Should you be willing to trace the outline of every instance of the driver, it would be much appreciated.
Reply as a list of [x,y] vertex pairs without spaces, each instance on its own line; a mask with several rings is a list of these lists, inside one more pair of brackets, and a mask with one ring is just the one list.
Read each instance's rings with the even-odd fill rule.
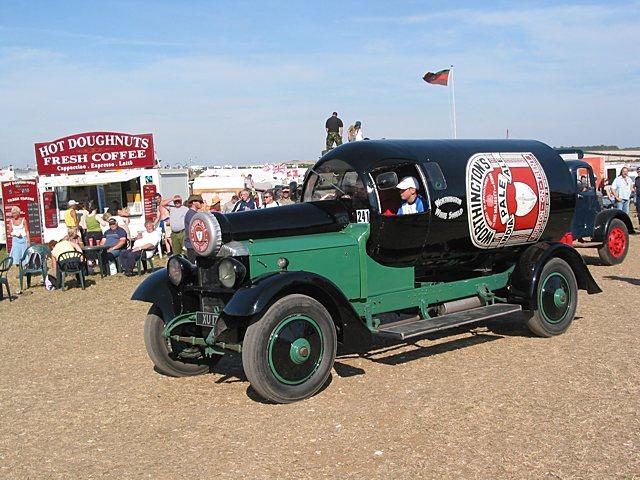
[[423,198],[418,193],[418,183],[415,177],[408,176],[410,177],[405,177],[400,181],[396,187],[400,191],[400,195],[403,202],[401,206],[397,211],[397,215],[401,215],[421,213],[425,211]]

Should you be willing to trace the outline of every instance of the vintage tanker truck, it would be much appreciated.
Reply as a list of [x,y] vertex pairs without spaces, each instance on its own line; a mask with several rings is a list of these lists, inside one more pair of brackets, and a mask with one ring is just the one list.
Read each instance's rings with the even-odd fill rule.
[[[562,158],[550,147],[537,141],[441,140],[379,140],[348,143],[324,155],[310,171],[304,183],[301,204],[227,215],[197,213],[187,228],[198,257],[194,265],[182,256],[170,257],[167,268],[156,272],[140,285],[132,297],[152,304],[145,322],[144,333],[147,350],[158,371],[175,377],[203,374],[227,352],[241,352],[244,371],[253,388],[267,400],[284,403],[305,399],[320,390],[330,374],[338,344],[351,351],[365,351],[373,337],[384,337],[400,342],[451,328],[520,314],[533,333],[547,338],[567,331],[576,311],[579,288],[591,294],[601,292],[579,254],[570,246],[556,241],[569,229],[576,200],[576,183]],[[412,214],[402,204],[415,205],[416,194],[420,197],[422,207]],[[403,187],[413,181],[417,191]]]

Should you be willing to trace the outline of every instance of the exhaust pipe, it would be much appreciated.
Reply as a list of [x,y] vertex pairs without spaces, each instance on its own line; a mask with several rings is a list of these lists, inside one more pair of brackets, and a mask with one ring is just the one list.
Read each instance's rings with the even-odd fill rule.
[[443,303],[435,307],[435,311],[438,316],[440,316],[462,311],[483,306],[482,300],[477,296],[476,296]]

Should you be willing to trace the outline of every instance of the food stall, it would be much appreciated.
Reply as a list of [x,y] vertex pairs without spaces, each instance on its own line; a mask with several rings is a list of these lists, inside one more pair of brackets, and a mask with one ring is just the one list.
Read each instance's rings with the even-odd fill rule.
[[38,184],[41,197],[41,215],[44,220],[43,236],[45,242],[62,238],[66,232],[64,218],[70,199],[88,207],[91,203],[101,214],[114,205],[129,212],[129,229],[132,234],[144,230],[144,220],[153,219],[155,212],[154,193],[159,192],[166,198],[178,193],[184,197],[188,196],[188,169],[161,169],[156,167],[152,134],[137,135],[111,132],[89,132],[35,145],[36,157],[39,175]]

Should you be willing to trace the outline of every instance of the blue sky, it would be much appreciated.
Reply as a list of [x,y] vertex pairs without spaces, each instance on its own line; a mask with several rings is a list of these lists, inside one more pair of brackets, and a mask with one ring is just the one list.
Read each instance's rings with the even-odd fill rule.
[[458,138],[504,138],[508,128],[512,138],[533,138],[555,145],[597,144],[640,145],[640,2],[539,2],[403,1],[338,2],[72,1],[0,1],[0,166],[34,164],[33,144],[87,131],[153,133],[159,158],[171,164],[187,161],[202,164],[258,163],[317,158],[324,145],[324,120],[336,109],[346,125],[361,119],[366,136],[373,138],[450,138],[451,134],[449,87],[426,85],[421,75],[454,65]]

